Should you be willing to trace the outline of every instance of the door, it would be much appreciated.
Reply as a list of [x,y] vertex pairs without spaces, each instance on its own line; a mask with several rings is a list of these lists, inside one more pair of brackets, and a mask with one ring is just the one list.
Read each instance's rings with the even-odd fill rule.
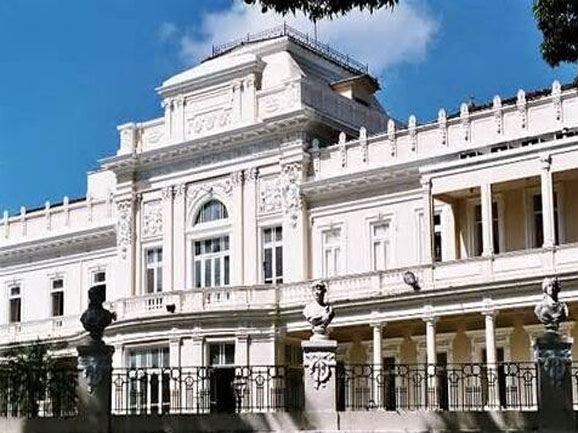
[[384,395],[384,405],[386,410],[391,411],[395,411],[397,408],[396,382],[395,357],[384,357],[383,360],[384,372],[383,370],[384,387],[383,391]]
[[209,359],[210,363],[209,372],[210,394],[210,412],[219,412],[234,413],[236,409],[236,402],[234,385],[235,373],[234,363],[235,343],[218,343],[209,345]]
[[436,358],[437,380],[437,385],[438,407],[442,410],[448,410],[449,408],[448,378],[447,369],[447,353],[443,352],[441,353],[437,353]]

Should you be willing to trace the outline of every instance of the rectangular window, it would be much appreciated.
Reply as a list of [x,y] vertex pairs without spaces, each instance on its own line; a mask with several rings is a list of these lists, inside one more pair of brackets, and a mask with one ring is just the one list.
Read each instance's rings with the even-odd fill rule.
[[[97,270],[92,273],[92,286],[99,285],[104,285],[106,288],[106,271],[102,270]],[[105,292],[105,301],[106,299],[106,290]]]
[[211,366],[223,366],[234,365],[235,349],[235,343],[219,343],[215,344],[209,344],[209,360]]
[[138,375],[131,371],[128,376],[128,402],[131,413],[168,413],[170,406],[170,387],[171,379],[169,371],[163,369],[170,366],[169,349],[167,346],[142,349],[134,349],[129,351],[127,359],[128,368],[133,370],[138,369]]
[[64,280],[61,278],[51,280],[51,289],[52,311],[52,316],[55,317],[64,316]]
[[440,212],[434,214],[433,220],[434,250],[434,259],[437,263],[442,261],[442,227],[441,220],[442,220]]
[[341,257],[341,229],[337,228],[338,229],[333,229],[323,232],[323,273],[326,278],[332,277],[338,275],[342,272]]
[[282,235],[282,226],[263,229],[263,260],[264,282],[267,284],[283,284],[283,258]]
[[198,288],[205,287],[216,287],[229,285],[230,281],[229,271],[229,235],[219,237],[196,241],[193,244],[194,259],[193,260],[193,276],[194,286]]
[[147,249],[145,254],[146,258],[146,293],[155,293],[163,291],[162,282],[162,247],[153,248]]
[[9,309],[10,307],[9,315],[9,319],[10,323],[17,323],[21,322],[21,286],[11,286],[9,289]]
[[[532,199],[533,215],[532,219],[533,227],[533,248],[541,248],[544,244],[543,221],[543,214],[541,193],[533,195]],[[554,227],[555,245],[559,245],[559,234],[558,211],[558,198],[556,193],[554,193]]]
[[[482,211],[481,204],[476,204],[474,210],[474,250],[476,256],[481,256],[483,251],[483,240],[482,217]],[[499,221],[498,209],[497,202],[492,202],[492,211],[493,243],[494,254],[500,254],[500,244]]]
[[390,264],[391,247],[390,234],[390,222],[382,222],[371,225],[372,247],[372,251],[373,261],[372,268],[374,271],[379,270],[384,270],[388,268]]

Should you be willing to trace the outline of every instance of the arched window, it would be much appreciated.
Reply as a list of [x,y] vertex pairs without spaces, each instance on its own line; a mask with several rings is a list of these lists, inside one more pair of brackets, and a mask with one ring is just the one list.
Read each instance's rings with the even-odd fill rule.
[[218,200],[210,200],[202,206],[197,215],[195,221],[195,225],[200,223],[204,223],[228,218],[228,213],[226,208],[224,204]]

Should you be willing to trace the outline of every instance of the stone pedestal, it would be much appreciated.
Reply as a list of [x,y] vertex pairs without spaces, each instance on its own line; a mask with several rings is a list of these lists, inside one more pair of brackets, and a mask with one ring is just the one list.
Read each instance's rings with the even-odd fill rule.
[[304,374],[305,412],[335,412],[337,409],[336,399],[337,395],[336,390],[336,359],[335,354],[337,347],[337,340],[314,340],[304,341],[301,343],[303,351],[304,365],[305,370]]
[[539,431],[569,431],[574,430],[575,419],[573,407],[571,361],[571,343],[562,335],[553,331],[546,331],[542,336],[538,337],[534,346],[535,357],[537,364],[539,427]]
[[79,379],[78,388],[78,415],[83,423],[85,433],[110,433],[111,404],[111,396],[112,356],[114,352],[114,347],[103,344],[92,344],[77,347],[78,355]]

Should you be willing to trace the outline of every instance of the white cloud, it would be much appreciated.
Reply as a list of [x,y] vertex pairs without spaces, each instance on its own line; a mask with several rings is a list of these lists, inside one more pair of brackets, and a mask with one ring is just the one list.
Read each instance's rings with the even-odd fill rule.
[[[430,13],[423,2],[416,0],[407,0],[400,3],[393,11],[384,9],[371,13],[355,10],[344,16],[331,21],[327,20],[317,23],[319,41],[325,42],[360,61],[369,63],[371,72],[377,75],[390,66],[406,62],[415,63],[423,60],[438,28],[438,21]],[[226,42],[240,38],[249,33],[256,33],[285,22],[301,31],[313,34],[313,24],[302,15],[282,17],[273,13],[262,14],[259,7],[247,7],[241,2],[234,2],[231,8],[219,12],[204,14],[199,28],[186,30],[179,34],[180,56],[188,64],[196,63],[210,54],[212,45]]]
[[161,24],[158,33],[158,35],[160,42],[168,42],[178,35],[179,31],[178,27],[174,24],[169,22],[165,22]]

